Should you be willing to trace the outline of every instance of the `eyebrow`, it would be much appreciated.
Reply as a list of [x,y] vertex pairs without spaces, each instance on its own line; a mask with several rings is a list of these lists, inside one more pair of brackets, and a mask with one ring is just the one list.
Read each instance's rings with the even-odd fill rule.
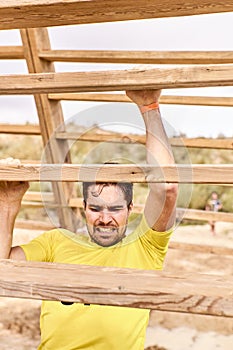
[[[120,210],[125,208],[125,206],[123,205],[115,205],[113,206],[107,206],[106,209],[110,211],[116,210]],[[104,206],[101,206],[93,204],[88,204],[88,207],[91,208],[98,210],[103,210],[104,208]]]

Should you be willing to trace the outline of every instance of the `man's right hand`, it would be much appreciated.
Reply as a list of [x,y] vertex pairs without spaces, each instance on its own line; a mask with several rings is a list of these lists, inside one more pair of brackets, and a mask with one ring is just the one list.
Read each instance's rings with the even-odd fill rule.
[[135,103],[139,106],[143,106],[148,105],[155,102],[158,102],[161,94],[161,90],[155,90],[151,89],[149,90],[128,90],[126,91],[126,95]]
[[[3,210],[3,208],[11,208],[13,212],[13,210],[18,211],[20,207],[22,199],[25,193],[29,187],[29,183],[25,181],[0,181],[0,206]],[[0,161],[0,165],[20,165],[20,161],[16,159],[8,158],[6,159],[1,159]]]

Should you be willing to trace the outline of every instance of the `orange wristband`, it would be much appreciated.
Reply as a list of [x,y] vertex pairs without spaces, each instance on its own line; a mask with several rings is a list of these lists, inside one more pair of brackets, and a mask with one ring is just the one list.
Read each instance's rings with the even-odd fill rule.
[[139,106],[141,113],[144,113],[155,109],[159,109],[159,104],[158,102],[154,102],[154,103],[144,106]]

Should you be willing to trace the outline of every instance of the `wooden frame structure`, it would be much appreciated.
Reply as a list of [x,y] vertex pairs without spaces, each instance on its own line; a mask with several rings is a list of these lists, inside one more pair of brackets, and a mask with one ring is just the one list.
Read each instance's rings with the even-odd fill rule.
[[[233,4],[231,0],[220,1],[214,4],[209,0],[189,0],[189,6],[176,0],[169,0],[166,4],[157,0],[147,2],[140,0],[116,1],[95,1],[69,0],[64,2],[56,0],[19,0],[2,0],[0,6],[0,29],[21,29],[23,47],[0,47],[0,59],[26,59],[29,74],[25,75],[0,76],[0,94],[34,94],[39,118],[39,125],[21,127],[17,125],[0,125],[0,132],[4,133],[41,135],[45,145],[56,128],[63,120],[60,100],[105,101],[129,102],[127,98],[119,94],[95,94],[99,92],[144,88],[167,88],[217,86],[233,86],[233,52],[135,52],[65,51],[51,50],[46,26],[167,17],[233,11]],[[233,279],[229,277],[201,275],[175,277],[155,272],[78,266],[0,261],[0,295],[29,298],[78,301],[93,303],[139,307],[146,307],[153,309],[233,317],[232,305]],[[79,181],[90,179],[97,176],[100,180],[116,181],[126,179],[133,182],[162,182],[209,183],[233,185],[233,165],[192,165],[192,177],[189,166],[163,167],[165,178],[156,175],[156,167],[107,166],[102,169],[98,166],[81,166],[71,164],[67,146],[67,139],[77,137],[76,133],[70,134],[61,129],[47,152],[48,164],[43,166],[39,164],[24,164],[20,166],[0,166],[0,180],[11,180],[49,181],[53,182],[54,197],[47,199],[60,208],[59,214],[61,225],[72,230],[76,224],[70,215],[69,206],[77,208],[79,204],[74,196],[71,182],[76,181],[79,173]],[[53,65],[54,61],[82,62],[183,64],[172,68],[165,66],[133,70],[124,70],[101,72],[56,73]],[[176,96],[163,96],[160,103],[175,104],[224,106],[233,107],[233,99],[228,97],[223,98]],[[233,140],[186,139],[183,143],[188,147],[197,147],[233,149]],[[187,211],[187,217],[232,221],[232,214],[220,213],[205,213]],[[198,251],[208,250],[210,253],[231,255],[233,250],[209,247],[196,247],[186,244],[186,248]],[[135,143],[134,135],[112,135],[106,134],[98,135],[108,141],[122,142],[125,138]],[[23,205],[31,205],[34,200],[41,205],[40,200],[28,196]],[[135,283],[131,284],[128,277],[133,273]],[[172,248],[179,249],[185,247],[175,243]],[[137,142],[145,143],[145,138],[141,137]],[[78,272],[79,277],[75,282],[73,278]],[[89,140],[95,140],[95,135],[89,136]],[[41,229],[49,228],[41,223]],[[19,227],[25,223],[17,221]],[[86,293],[92,287],[93,293]],[[61,166],[64,158],[66,164]]]

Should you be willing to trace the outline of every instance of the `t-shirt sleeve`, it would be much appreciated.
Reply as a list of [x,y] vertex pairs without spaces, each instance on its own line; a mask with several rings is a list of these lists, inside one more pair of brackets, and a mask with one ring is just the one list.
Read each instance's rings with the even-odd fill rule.
[[23,250],[28,261],[52,262],[53,260],[53,243],[55,239],[56,241],[56,231],[58,230],[52,230],[46,232],[39,236],[34,239],[27,244],[20,245]]
[[158,264],[161,265],[161,268],[168,249],[169,241],[173,232],[173,227],[170,229],[164,232],[159,232],[154,230],[150,228],[146,220],[145,216],[143,216],[138,228],[139,232],[140,238],[139,238],[143,247],[150,255],[155,256]]

